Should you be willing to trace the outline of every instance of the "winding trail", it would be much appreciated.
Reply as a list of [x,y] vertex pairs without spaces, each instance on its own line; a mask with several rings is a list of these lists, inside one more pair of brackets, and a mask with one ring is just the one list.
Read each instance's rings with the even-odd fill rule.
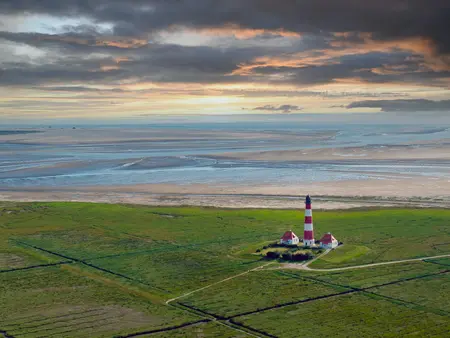
[[255,271],[262,269],[267,266],[276,263],[274,262],[270,262],[268,263],[267,263],[252,269],[250,269],[239,274],[228,277],[224,279],[205,286],[195,290],[186,293],[174,298],[170,299],[166,301],[166,304],[170,304],[172,302],[181,298],[183,298],[195,293],[211,287],[216,285],[227,281],[244,275],[249,273]]
[[[270,262],[265,264],[264,264],[252,269],[243,272],[236,275],[231,276],[219,281],[213,283],[192,291],[186,293],[174,298],[168,300],[164,303],[169,306],[173,305],[169,303],[188,296],[195,293],[206,289],[219,284],[227,281],[247,274],[254,271],[260,270],[267,266],[276,263],[274,262]],[[243,333],[249,336],[257,338],[261,338],[261,336],[238,328],[234,326],[229,321],[221,321],[216,318],[212,319],[208,317],[199,315],[201,318],[208,319],[216,323],[226,327],[233,330]]]
[[362,265],[350,266],[346,267],[325,269],[309,268],[309,265],[318,259],[329,253],[332,250],[328,249],[323,254],[308,262],[303,264],[298,264],[290,263],[284,264],[278,269],[291,269],[324,272],[341,271],[355,269],[365,268],[377,266],[396,264],[419,261],[423,261],[429,259],[436,259],[441,258],[450,257],[450,254],[441,255],[416,258],[410,259],[391,261],[377,263],[373,263]]
[[[326,251],[312,260],[302,264],[296,264],[292,263],[284,264],[273,269],[292,269],[324,272],[333,271],[339,271],[362,268],[385,265],[395,264],[418,261],[423,261],[429,259],[433,259],[450,257],[450,254],[409,259],[384,262],[338,268],[326,269],[319,269],[309,268],[310,264],[329,253],[332,249],[327,249]],[[177,300],[188,296],[198,292],[212,287],[219,284],[230,280],[247,274],[251,272],[260,270],[277,262],[273,261],[254,268],[213,283],[183,294],[177,297],[168,300],[164,303],[169,306],[173,306],[171,303]],[[208,320],[227,327],[230,329],[246,334],[253,337],[262,337],[261,336],[269,337],[268,335],[257,332],[252,333],[246,330],[243,330],[231,324],[230,320],[223,321],[216,318],[210,318],[209,316],[201,315],[197,315],[205,320]]]

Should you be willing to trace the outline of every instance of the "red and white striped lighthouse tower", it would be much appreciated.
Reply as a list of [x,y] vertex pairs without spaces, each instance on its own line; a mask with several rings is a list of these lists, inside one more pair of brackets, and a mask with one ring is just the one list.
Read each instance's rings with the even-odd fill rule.
[[315,243],[314,238],[313,226],[312,215],[311,200],[310,195],[306,196],[305,207],[305,212],[304,231],[304,235],[303,242],[304,246],[312,247]]

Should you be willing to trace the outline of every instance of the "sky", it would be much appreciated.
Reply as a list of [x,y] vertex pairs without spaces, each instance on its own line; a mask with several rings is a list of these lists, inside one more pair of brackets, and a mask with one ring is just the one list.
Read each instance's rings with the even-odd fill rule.
[[287,114],[303,113],[439,112],[450,115],[450,6],[449,0],[276,0],[40,0],[0,0],[0,120],[151,118],[157,115]]

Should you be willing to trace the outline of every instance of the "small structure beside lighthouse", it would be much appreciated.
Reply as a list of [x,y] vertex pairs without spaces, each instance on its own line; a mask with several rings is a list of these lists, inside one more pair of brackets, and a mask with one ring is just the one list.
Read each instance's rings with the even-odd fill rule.
[[299,239],[292,230],[288,230],[290,231],[286,231],[280,240],[280,244],[285,245],[295,245],[299,243]]
[[328,233],[323,236],[320,241],[320,247],[323,248],[328,249],[332,249],[336,248],[339,244],[339,243],[329,231]]
[[309,195],[306,196],[305,205],[305,211],[304,230],[304,234],[303,243],[305,247],[311,247],[315,245],[313,226],[312,214],[311,199]]

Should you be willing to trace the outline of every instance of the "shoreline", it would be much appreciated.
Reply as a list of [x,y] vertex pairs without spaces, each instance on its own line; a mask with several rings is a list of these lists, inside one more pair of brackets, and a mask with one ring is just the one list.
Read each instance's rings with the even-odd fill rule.
[[275,183],[245,184],[237,184],[232,182],[220,184],[155,184],[117,185],[79,186],[74,187],[48,186],[21,188],[16,188],[5,186],[0,186],[0,201],[19,201],[23,202],[42,201],[68,201],[135,204],[159,206],[194,206],[228,208],[255,208],[296,209],[303,206],[303,197],[309,194],[315,201],[315,208],[322,209],[339,209],[360,208],[376,206],[384,207],[399,206],[428,207],[437,207],[450,208],[450,180],[442,178],[438,179],[431,177],[421,176],[408,178],[400,177],[385,179],[353,180],[306,183],[283,185]]
[[[303,205],[304,195],[243,194],[168,193],[134,192],[119,192],[77,191],[4,191],[0,192],[0,202],[77,202],[144,205],[153,206],[185,206],[208,207],[235,209],[300,209]],[[348,196],[314,195],[315,210],[336,210],[370,208],[393,208],[397,207],[406,208],[450,208],[450,197],[426,197],[422,198],[414,197],[407,198],[403,197],[362,196]]]

